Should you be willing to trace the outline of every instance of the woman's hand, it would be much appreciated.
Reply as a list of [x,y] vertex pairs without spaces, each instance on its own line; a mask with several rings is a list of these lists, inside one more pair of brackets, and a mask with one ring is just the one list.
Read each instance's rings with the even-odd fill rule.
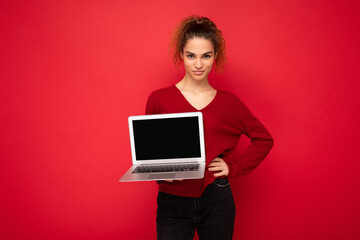
[[214,173],[214,175],[215,177],[226,176],[229,174],[229,169],[227,164],[223,159],[216,157],[208,166],[208,170],[211,171],[218,171],[218,173]]
[[[216,171],[219,173],[214,173],[215,178],[216,177],[227,176],[229,173],[229,169],[227,164],[223,159],[216,157],[208,166],[208,170],[211,171]],[[167,182],[179,181],[183,181],[183,179],[178,179],[174,180],[164,180]]]

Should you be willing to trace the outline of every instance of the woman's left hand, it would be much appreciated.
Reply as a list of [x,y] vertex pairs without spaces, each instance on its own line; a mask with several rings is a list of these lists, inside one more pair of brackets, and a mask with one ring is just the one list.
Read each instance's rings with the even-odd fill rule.
[[208,170],[211,171],[218,171],[218,173],[214,173],[214,175],[215,177],[226,176],[229,174],[229,169],[227,164],[223,159],[216,157],[208,166]]

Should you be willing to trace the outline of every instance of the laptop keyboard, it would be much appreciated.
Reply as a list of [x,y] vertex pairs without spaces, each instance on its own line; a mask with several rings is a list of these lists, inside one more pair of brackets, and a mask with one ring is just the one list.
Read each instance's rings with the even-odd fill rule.
[[169,172],[188,171],[196,171],[199,169],[199,165],[198,163],[194,164],[173,164],[150,166],[140,166],[136,167],[132,174],[137,173],[144,173],[163,172]]

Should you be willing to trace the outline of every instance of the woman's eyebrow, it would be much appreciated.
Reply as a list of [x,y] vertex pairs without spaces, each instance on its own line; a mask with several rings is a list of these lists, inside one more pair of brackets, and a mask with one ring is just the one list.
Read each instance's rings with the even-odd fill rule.
[[[211,51],[207,52],[201,55],[205,55],[211,53],[212,53],[214,52]],[[193,53],[189,51],[186,51],[186,53],[188,53],[196,55],[196,54]]]

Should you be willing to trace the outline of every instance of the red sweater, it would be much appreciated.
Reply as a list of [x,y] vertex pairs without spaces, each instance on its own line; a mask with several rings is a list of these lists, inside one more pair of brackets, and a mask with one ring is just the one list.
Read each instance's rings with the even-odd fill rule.
[[[253,170],[262,162],[269,152],[273,145],[273,139],[267,130],[249,110],[239,98],[230,92],[223,90],[217,90],[215,97],[207,106],[200,110],[203,115],[206,161],[206,166],[217,157],[221,157],[228,164],[229,170],[228,178],[232,178],[244,175],[249,173]],[[154,91],[149,95],[146,107],[146,114],[158,114],[188,112],[194,112],[199,111],[190,104],[175,85]],[[208,171],[206,167],[204,178],[170,182],[157,181],[159,190],[170,194],[189,197],[200,197],[204,191],[207,185],[211,184],[215,179],[212,172]],[[246,150],[246,151],[239,155],[231,154],[235,148],[242,133],[251,139],[251,143]]]

